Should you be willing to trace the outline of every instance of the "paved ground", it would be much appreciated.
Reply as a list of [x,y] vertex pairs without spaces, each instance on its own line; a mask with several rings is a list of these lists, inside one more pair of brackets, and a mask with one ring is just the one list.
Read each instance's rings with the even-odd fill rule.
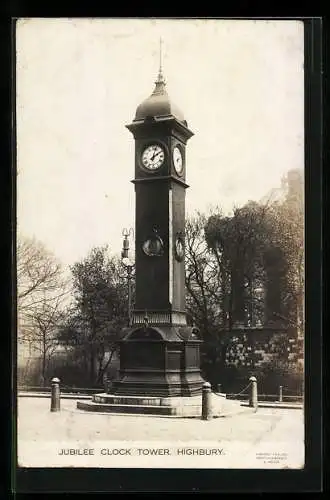
[[298,410],[259,409],[257,413],[250,413],[205,422],[199,419],[177,419],[151,416],[123,416],[103,414],[93,414],[76,409],[76,400],[66,400],[61,402],[61,413],[50,413],[50,403],[48,399],[26,398],[18,399],[18,432],[21,439],[52,439],[55,431],[57,439],[79,439],[84,438],[92,440],[127,440],[131,441],[150,440],[160,440],[164,439],[185,441],[194,440],[218,440],[229,439],[249,441],[265,437],[271,431],[276,439],[298,439],[301,434],[303,425],[303,413]]
[[[61,400],[61,412],[51,413],[49,398],[18,398],[18,448],[21,465],[43,466],[60,466],[59,458],[51,457],[52,453],[59,456],[62,448],[98,448],[111,445],[118,447],[123,445],[138,446],[144,445],[156,447],[168,443],[172,446],[206,446],[220,449],[224,446],[239,453],[254,450],[268,450],[272,453],[276,450],[297,451],[299,464],[301,460],[301,452],[303,448],[304,430],[303,411],[298,409],[285,409],[261,408],[255,413],[250,412],[236,415],[226,418],[216,418],[209,421],[203,421],[199,419],[169,418],[150,416],[124,416],[84,412],[76,409],[76,400]],[[95,457],[87,457],[89,462],[80,466],[90,466]],[[69,463],[73,466],[78,466],[77,463]],[[101,463],[97,466],[110,466]],[[56,453],[53,447],[56,442]],[[253,451],[255,456],[258,451]],[[158,467],[154,465],[142,465]]]

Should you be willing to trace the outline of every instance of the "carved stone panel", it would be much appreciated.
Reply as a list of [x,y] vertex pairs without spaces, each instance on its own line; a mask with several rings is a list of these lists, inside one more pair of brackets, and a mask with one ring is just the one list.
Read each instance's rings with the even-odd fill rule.
[[167,370],[180,370],[181,356],[181,351],[168,351],[167,354]]
[[186,349],[186,367],[189,368],[199,368],[200,359],[199,358],[199,347],[197,346],[187,346]]
[[129,342],[121,346],[121,361],[122,359],[124,369],[164,369],[164,361],[165,351],[162,344],[145,342]]

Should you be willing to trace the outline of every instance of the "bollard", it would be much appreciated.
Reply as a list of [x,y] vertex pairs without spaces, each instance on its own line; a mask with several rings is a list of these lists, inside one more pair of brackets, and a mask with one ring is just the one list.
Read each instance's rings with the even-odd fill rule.
[[257,381],[256,377],[252,376],[248,379],[251,383],[250,395],[249,402],[249,406],[255,408],[256,410],[258,405],[257,388]]
[[206,381],[203,385],[202,392],[202,419],[205,420],[210,420],[211,418],[211,394],[212,396],[211,389],[211,384],[207,382]]
[[221,393],[221,384],[217,384],[217,392],[220,393]]
[[60,411],[60,388],[59,386],[60,380],[56,377],[52,379],[51,384],[51,406],[50,410],[51,412],[55,412]]
[[283,386],[279,386],[279,402],[282,403],[283,401]]

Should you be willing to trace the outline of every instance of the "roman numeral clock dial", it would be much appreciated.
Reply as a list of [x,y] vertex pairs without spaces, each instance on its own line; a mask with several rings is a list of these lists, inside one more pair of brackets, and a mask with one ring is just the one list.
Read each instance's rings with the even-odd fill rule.
[[145,148],[142,154],[142,165],[147,169],[151,171],[158,170],[162,165],[164,161],[165,157],[164,149],[158,144],[153,144]]

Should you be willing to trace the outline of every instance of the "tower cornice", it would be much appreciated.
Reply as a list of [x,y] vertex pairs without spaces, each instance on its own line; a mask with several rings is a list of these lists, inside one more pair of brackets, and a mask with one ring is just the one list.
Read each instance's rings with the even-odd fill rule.
[[167,175],[169,176],[161,176],[151,177],[137,178],[130,181],[134,184],[142,183],[155,182],[174,182],[184,187],[185,188],[189,188],[189,185],[187,184],[182,180],[181,179],[171,175]]
[[165,126],[169,130],[176,130],[186,141],[195,134],[190,130],[186,124],[178,120],[171,115],[167,116],[159,117],[154,117],[151,119],[135,120],[131,123],[126,125],[126,128],[136,137],[145,133],[149,133],[150,128],[157,129]]

